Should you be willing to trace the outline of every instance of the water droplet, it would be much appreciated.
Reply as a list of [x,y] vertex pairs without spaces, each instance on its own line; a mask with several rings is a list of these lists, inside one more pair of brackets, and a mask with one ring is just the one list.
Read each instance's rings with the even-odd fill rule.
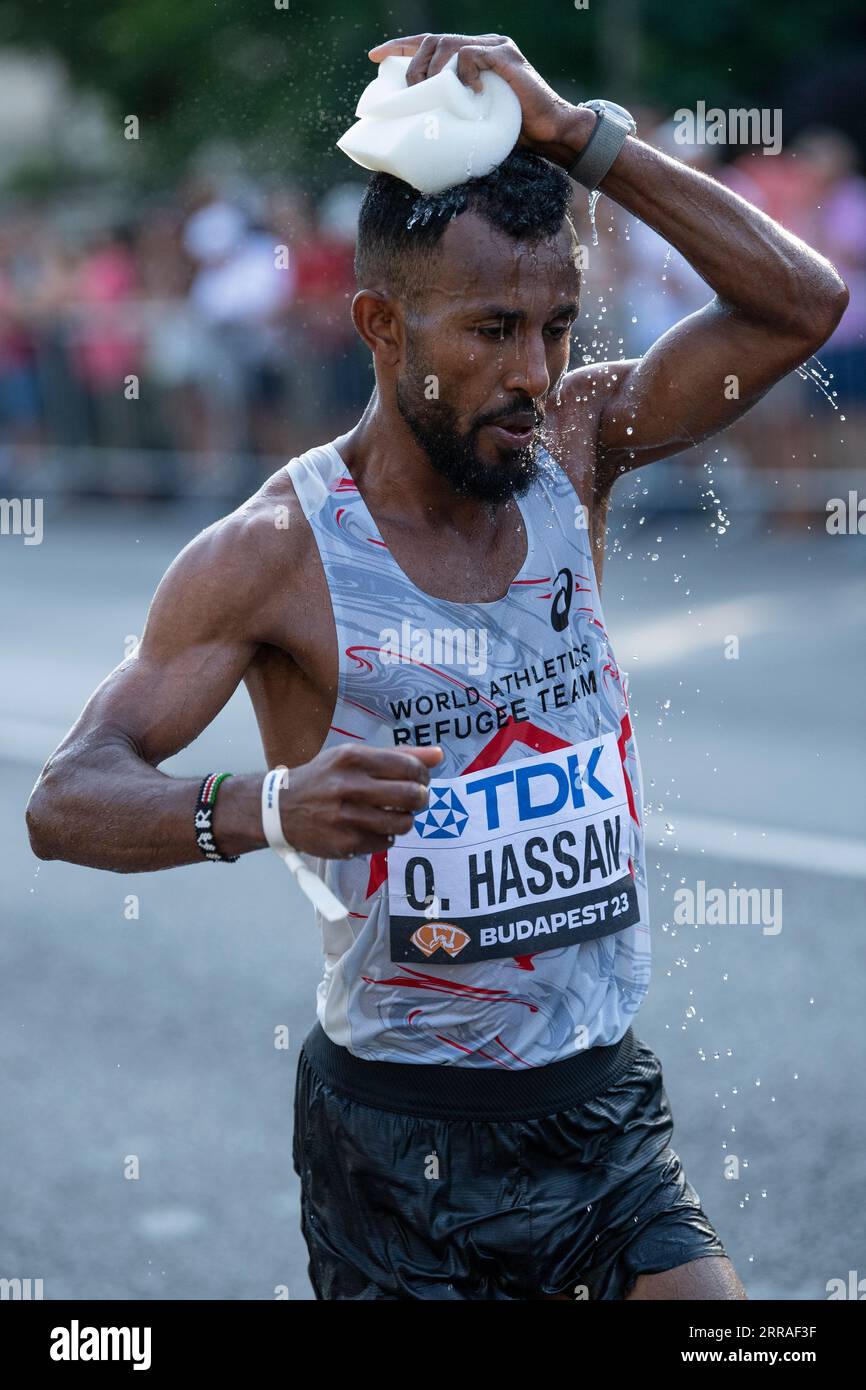
[[592,232],[592,246],[598,246],[599,242],[596,221],[596,211],[597,205],[601,197],[601,190],[597,188],[590,193],[588,201],[588,210]]

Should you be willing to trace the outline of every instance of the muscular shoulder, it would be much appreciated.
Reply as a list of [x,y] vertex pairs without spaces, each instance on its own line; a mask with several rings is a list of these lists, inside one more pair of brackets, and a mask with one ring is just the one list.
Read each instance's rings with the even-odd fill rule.
[[210,628],[234,633],[251,642],[270,641],[273,609],[279,604],[283,611],[301,580],[313,538],[287,473],[282,469],[270,477],[258,491],[231,512],[201,531],[184,547],[163,577],[154,599],[153,609],[170,610],[180,624],[192,623],[199,631]]
[[589,531],[598,584],[601,588],[611,486],[616,476],[600,446],[602,424],[604,412],[619,408],[617,403],[625,398],[633,361],[595,363],[566,374],[559,396],[559,403],[549,411],[550,432],[556,457],[588,511]]
[[628,388],[628,380],[635,362],[630,360],[590,364],[567,373],[562,383],[559,404],[552,407],[549,413],[551,429],[561,464],[578,488],[587,505],[591,505],[609,490],[612,474],[601,452],[599,442],[603,416],[624,399]]

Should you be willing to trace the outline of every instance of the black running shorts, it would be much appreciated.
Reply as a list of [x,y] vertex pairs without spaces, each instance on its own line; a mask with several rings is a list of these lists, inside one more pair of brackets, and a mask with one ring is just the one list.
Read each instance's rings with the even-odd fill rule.
[[542,1067],[515,1072],[459,1067],[367,1062],[333,1044],[317,1023],[301,1049],[296,1081],[293,1159],[301,1184],[301,1227],[309,1252],[309,1274],[317,1300],[525,1300],[556,1293],[589,1300],[623,1299],[639,1274],[666,1270],[705,1256],[727,1254],[670,1145],[673,1122],[658,1057],[629,1030],[620,1042]]

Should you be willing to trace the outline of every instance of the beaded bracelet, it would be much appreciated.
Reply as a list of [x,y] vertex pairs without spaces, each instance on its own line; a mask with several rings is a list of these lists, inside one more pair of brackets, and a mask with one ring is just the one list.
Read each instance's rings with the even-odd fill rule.
[[214,862],[237,862],[239,856],[224,855],[218,849],[213,839],[212,822],[214,808],[218,791],[222,783],[233,774],[229,773],[216,774],[212,773],[204,778],[199,791],[195,814],[196,841],[204,857]]

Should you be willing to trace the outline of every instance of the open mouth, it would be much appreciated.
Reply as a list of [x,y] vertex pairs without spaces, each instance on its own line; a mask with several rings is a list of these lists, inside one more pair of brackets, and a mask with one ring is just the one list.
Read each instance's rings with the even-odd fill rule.
[[502,443],[514,448],[524,447],[530,444],[536,429],[537,422],[534,416],[530,414],[519,415],[515,414],[496,421],[491,421],[487,426]]

